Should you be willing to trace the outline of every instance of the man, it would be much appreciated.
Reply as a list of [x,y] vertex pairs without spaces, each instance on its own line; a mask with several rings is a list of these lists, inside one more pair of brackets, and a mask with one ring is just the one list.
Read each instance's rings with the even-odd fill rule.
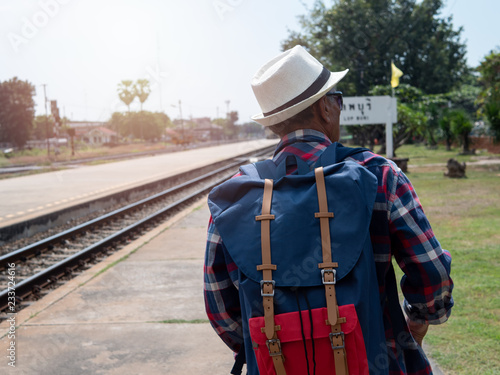
[[[447,251],[443,250],[435,237],[409,180],[393,162],[366,150],[352,155],[346,158],[363,166],[375,175],[378,181],[378,188],[371,221],[370,232],[381,301],[387,301],[384,305],[384,324],[388,358],[383,358],[376,364],[371,364],[370,373],[407,374],[429,374],[433,372],[420,346],[430,324],[442,324],[449,317],[453,303],[451,295],[453,284],[449,274],[451,257]],[[273,59],[262,67],[253,78],[252,87],[263,113],[255,116],[254,120],[267,127],[281,138],[272,159],[277,165],[291,153],[303,160],[313,169],[316,162],[326,147],[340,139],[339,117],[342,107],[342,94],[333,89],[348,71],[330,72],[300,46],[296,46]],[[238,295],[238,270],[228,253],[212,219],[209,224],[205,264],[205,297],[207,313],[212,325],[220,337],[236,354],[243,344],[240,307]],[[405,274],[401,282],[402,291],[405,297],[404,307],[407,317],[407,325],[400,321],[401,312],[395,295],[388,290],[392,288],[388,276],[392,274],[392,256]],[[286,173],[294,173],[293,165]]]

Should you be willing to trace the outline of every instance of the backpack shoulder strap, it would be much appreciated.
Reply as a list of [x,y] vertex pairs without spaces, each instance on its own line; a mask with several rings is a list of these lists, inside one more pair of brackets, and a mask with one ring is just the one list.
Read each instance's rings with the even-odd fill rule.
[[275,178],[276,180],[284,176],[286,176],[288,167],[296,166],[298,174],[302,175],[306,174],[311,171],[310,167],[306,162],[296,155],[290,153],[277,167]]
[[259,179],[260,177],[257,169],[255,166],[255,164],[247,164],[239,167],[240,171],[240,172],[252,178],[253,179]]
[[240,171],[246,175],[247,175],[253,179],[263,179],[268,178],[272,179],[276,172],[276,166],[272,160],[269,159],[250,164],[244,165],[240,167]]
[[307,163],[294,155],[290,154],[277,166],[273,161],[269,159],[240,167],[240,171],[253,179],[270,179],[277,180],[286,175],[287,166],[296,165],[298,169],[299,174],[304,174],[309,173],[310,169]]
[[335,142],[326,148],[321,155],[319,161],[316,165],[326,166],[332,164],[338,163],[344,161],[348,157],[358,153],[366,151],[371,151],[366,148],[356,148],[346,147],[339,143]]

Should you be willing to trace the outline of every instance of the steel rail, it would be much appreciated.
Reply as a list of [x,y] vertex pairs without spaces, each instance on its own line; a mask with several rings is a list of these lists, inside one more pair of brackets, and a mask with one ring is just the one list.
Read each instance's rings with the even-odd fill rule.
[[163,198],[170,194],[178,192],[203,180],[211,177],[216,174],[241,164],[240,162],[234,162],[231,164],[193,179],[131,204],[71,228],[67,230],[24,247],[4,255],[0,257],[0,269],[6,269],[8,264],[21,260],[24,260],[37,255],[54,245],[60,243],[66,239],[75,237],[79,233],[86,231],[95,226],[128,213],[144,205]]
[[[0,257],[0,270],[9,268],[6,265],[20,260],[22,261],[38,255],[55,245],[67,239],[76,237],[79,233],[87,231],[91,228],[135,210],[146,204],[148,204],[180,191],[187,188],[226,170],[242,164],[241,161],[235,161],[227,165],[185,182],[143,199],[86,222],[24,247],[6,254]],[[267,152],[269,148],[267,148],[254,155],[258,156]]]
[[[62,277],[70,273],[75,269],[80,267],[98,254],[105,252],[106,248],[135,232],[140,230],[140,228],[156,220],[183,205],[209,192],[212,188],[226,180],[226,176],[195,192],[181,199],[121,230],[67,258],[28,278],[15,285],[15,291],[16,299],[21,301],[27,297],[56,282]],[[8,289],[4,289],[0,294],[0,312],[8,308]]]

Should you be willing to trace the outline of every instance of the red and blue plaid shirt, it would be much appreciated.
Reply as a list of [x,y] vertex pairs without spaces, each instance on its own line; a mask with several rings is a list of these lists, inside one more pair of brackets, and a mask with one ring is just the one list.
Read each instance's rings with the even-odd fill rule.
[[[433,232],[411,183],[400,169],[392,162],[369,151],[365,151],[351,156],[348,160],[354,161],[370,170],[378,179],[378,190],[373,212],[370,230],[380,292],[383,300],[386,293],[386,276],[391,267],[392,256],[404,273],[401,283],[401,288],[405,298],[404,308],[409,318],[420,323],[440,324],[448,320],[453,302],[451,295],[453,284],[449,274],[451,256],[447,251],[442,249]],[[210,219],[208,230],[204,272],[204,290],[207,315],[214,329],[221,338],[233,351],[238,352],[243,342],[238,287],[238,268],[228,255],[214,222]],[[420,347],[412,339],[404,354],[398,347],[394,338],[395,332],[390,313],[386,305],[384,320],[389,357],[388,362],[390,375],[403,374],[432,374],[431,369]],[[295,154],[312,166],[331,142],[324,134],[310,129],[304,129],[289,134],[282,138],[276,149],[273,159],[277,165],[289,154]],[[407,333],[408,329],[406,325],[402,328]]]

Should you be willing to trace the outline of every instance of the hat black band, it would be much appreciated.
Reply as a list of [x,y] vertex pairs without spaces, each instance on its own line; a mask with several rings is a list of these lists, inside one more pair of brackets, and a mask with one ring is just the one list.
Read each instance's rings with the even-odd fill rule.
[[303,92],[293,99],[269,112],[264,112],[263,115],[267,117],[268,116],[277,113],[298,103],[314,95],[323,87],[330,77],[330,71],[324,67],[322,71],[316,80]]

